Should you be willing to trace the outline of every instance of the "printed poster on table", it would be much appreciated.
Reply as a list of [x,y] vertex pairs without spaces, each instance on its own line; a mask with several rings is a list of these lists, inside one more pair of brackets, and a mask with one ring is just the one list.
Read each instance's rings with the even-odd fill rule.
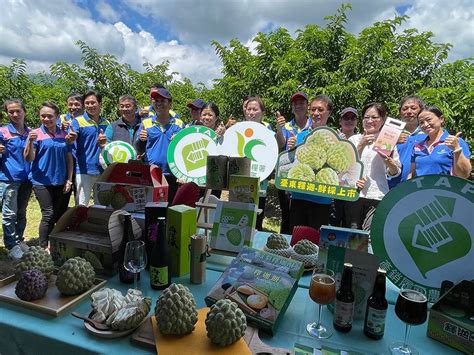
[[358,200],[359,194],[356,185],[357,180],[361,179],[363,175],[363,165],[359,158],[357,150],[353,143],[345,139],[341,139],[333,129],[326,127],[319,127],[310,132],[305,138],[303,144],[298,145],[292,149],[284,152],[279,155],[277,163],[275,182],[277,188],[279,189],[344,200],[353,201]]
[[439,298],[441,281],[448,280],[457,283],[463,280],[470,280],[474,278],[473,262],[474,258],[474,183],[468,180],[446,175],[428,175],[415,178],[399,184],[387,194],[378,206],[371,227],[371,235],[374,254],[379,255],[382,261],[380,266],[387,271],[387,277],[399,288],[413,288],[425,294],[430,302],[434,302]]
[[251,161],[251,169],[250,176],[257,177],[262,181],[266,179],[274,170],[278,156],[278,145],[275,137],[275,133],[260,123],[247,121],[238,123],[229,128],[225,133],[222,145],[219,149],[219,154],[226,155],[232,157],[248,157]]

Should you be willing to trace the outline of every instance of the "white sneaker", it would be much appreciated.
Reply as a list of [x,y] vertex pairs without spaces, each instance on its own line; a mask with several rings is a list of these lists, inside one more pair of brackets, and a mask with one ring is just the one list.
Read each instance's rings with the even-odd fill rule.
[[20,247],[23,253],[29,250],[31,248],[23,241],[18,244]]
[[11,259],[17,260],[21,259],[23,255],[23,251],[21,249],[20,245],[16,245],[11,249],[9,251],[9,255]]

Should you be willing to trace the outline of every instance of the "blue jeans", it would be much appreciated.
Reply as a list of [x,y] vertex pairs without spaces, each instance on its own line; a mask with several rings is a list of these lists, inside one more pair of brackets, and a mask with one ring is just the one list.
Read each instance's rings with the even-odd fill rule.
[[26,210],[32,190],[32,185],[28,182],[0,182],[0,197],[2,205],[2,222],[4,241],[6,248],[10,250],[12,248],[23,240],[23,236],[26,225]]

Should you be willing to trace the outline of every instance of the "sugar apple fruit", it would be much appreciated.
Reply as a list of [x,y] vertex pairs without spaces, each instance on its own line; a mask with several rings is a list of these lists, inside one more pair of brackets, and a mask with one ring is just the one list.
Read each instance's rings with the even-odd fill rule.
[[336,136],[329,131],[325,130],[317,130],[316,132],[310,135],[307,139],[305,144],[315,145],[320,147],[327,151],[330,146],[338,143],[338,140]]
[[338,173],[347,171],[350,166],[354,163],[354,155],[351,150],[352,150],[350,145],[346,143],[341,143],[332,145],[328,148],[327,155],[327,164],[332,168]]
[[314,171],[312,169],[308,164],[301,163],[294,166],[289,170],[288,174],[288,178],[301,180],[308,181],[314,181],[315,177]]
[[57,275],[56,285],[61,294],[66,295],[77,295],[89,289],[93,285],[95,278],[95,271],[90,263],[81,257],[76,257],[66,261],[60,268]]
[[113,196],[110,202],[110,205],[115,209],[119,209],[123,207],[127,202],[127,200],[125,196],[120,192],[116,192]]
[[311,242],[311,241],[304,239],[306,240],[301,240],[297,242],[294,246],[294,250],[297,254],[306,255],[310,255],[318,253],[318,246]]
[[98,198],[99,204],[106,206],[110,205],[111,201],[113,197],[114,193],[112,190],[104,190],[106,191],[102,191],[98,192],[97,196]]
[[270,249],[286,249],[290,247],[289,243],[283,235],[275,233],[272,233],[268,238],[266,243],[266,247]]
[[313,169],[317,170],[321,168],[326,162],[327,158],[327,154],[325,148],[314,144],[305,144],[298,147],[296,151],[296,156],[299,162],[307,164]]
[[187,287],[180,284],[175,284],[173,283],[161,293],[156,303],[155,310],[155,315],[159,329],[162,334],[184,335],[192,332],[198,319],[197,315],[198,315],[195,301],[193,296]]
[[245,316],[241,309],[239,309],[237,304],[227,299],[221,299],[211,306],[210,310],[207,314],[205,322],[206,325],[207,335],[212,342],[220,346],[228,346],[239,340],[245,333],[247,325]]
[[333,185],[339,185],[339,179],[337,174],[333,169],[329,168],[322,168],[316,175],[314,180],[319,183],[321,183]]
[[23,272],[32,269],[36,269],[41,271],[48,279],[53,272],[54,268],[54,264],[52,258],[48,252],[44,249],[38,246],[34,246],[27,250],[23,255],[20,261],[16,266],[16,271],[15,271],[17,279],[19,279]]
[[15,288],[15,294],[22,300],[26,301],[30,301],[37,300],[43,298],[47,290],[48,286],[48,278],[40,271],[36,269],[30,269],[22,273],[20,279],[19,279]]

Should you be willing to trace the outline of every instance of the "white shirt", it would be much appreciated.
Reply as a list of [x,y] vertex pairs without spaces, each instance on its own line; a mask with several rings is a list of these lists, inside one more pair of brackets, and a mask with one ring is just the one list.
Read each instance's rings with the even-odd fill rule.
[[[360,193],[360,197],[377,200],[381,200],[389,190],[387,179],[388,169],[384,162],[384,158],[372,149],[374,144],[371,145],[365,146],[360,157],[364,167],[363,175],[367,178],[364,189]],[[397,174],[391,177],[400,175],[400,167],[401,166],[397,149],[396,146],[391,157],[397,163],[398,167]],[[362,139],[363,135],[361,134],[356,134],[348,139],[357,147]],[[375,136],[374,143],[376,140]]]

